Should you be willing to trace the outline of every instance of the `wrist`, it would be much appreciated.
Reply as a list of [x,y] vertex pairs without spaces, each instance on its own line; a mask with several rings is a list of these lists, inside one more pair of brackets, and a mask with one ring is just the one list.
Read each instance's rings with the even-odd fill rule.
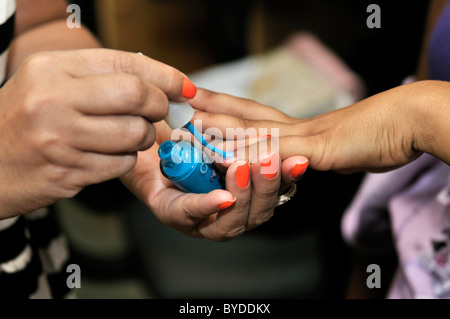
[[405,131],[402,135],[403,139],[408,141],[408,145],[410,145],[411,149],[414,153],[419,153],[424,152],[422,145],[425,137],[426,129],[423,125],[424,108],[423,86],[423,82],[414,82],[410,83],[406,83],[393,90],[401,90],[398,96],[398,103],[396,106],[399,110],[399,118],[407,125],[404,125]]
[[412,122],[413,146],[416,150],[433,155],[448,163],[449,158],[448,145],[448,138],[450,131],[448,124],[450,119],[450,87],[449,83],[440,81],[429,81],[421,81],[410,85],[409,90],[408,99],[409,115]]

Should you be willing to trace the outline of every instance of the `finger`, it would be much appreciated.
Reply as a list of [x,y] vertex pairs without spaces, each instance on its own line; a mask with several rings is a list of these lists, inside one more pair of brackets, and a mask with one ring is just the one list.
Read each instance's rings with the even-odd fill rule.
[[93,153],[84,153],[78,160],[77,164],[80,169],[77,175],[77,180],[75,183],[78,185],[85,186],[99,183],[119,177],[131,170],[135,166],[137,159],[137,152],[133,153],[116,155],[109,155]]
[[142,55],[134,53],[108,49],[83,49],[77,51],[75,55],[72,52],[60,51],[59,54],[66,55],[70,60],[66,67],[70,74],[76,77],[85,77],[93,75],[116,73],[127,73],[136,75],[145,80],[152,83],[163,91],[172,101],[183,102],[195,96],[196,90],[190,81],[186,82],[187,76],[174,68],[163,63]]
[[165,224],[174,228],[187,235],[195,237],[204,237],[213,240],[217,240],[223,237],[215,231],[215,226],[214,222],[218,211],[233,204],[235,200],[234,196],[228,191],[218,189],[206,194],[200,194],[184,193],[178,189],[166,179],[162,178],[159,165],[155,165],[154,156],[157,156],[158,145],[156,143],[152,148],[140,154],[146,154],[140,157],[138,165],[128,174],[123,176],[127,187],[134,193],[155,212],[156,216]]
[[231,140],[236,138],[241,139],[258,135],[264,136],[265,135],[278,136],[291,135],[295,128],[294,124],[280,122],[269,120],[249,120],[224,114],[216,114],[200,111],[196,111],[193,118],[195,126],[199,128],[204,132],[211,135],[220,133],[225,139]]
[[222,145],[228,150],[233,150],[234,156],[222,160],[223,165],[228,165],[235,162],[240,161],[248,161],[251,163],[257,163],[260,156],[264,154],[278,153],[279,151],[278,138],[264,137],[257,137],[243,140],[231,141],[227,141]]
[[[225,159],[223,164],[219,164],[224,166],[237,161],[249,160],[253,164],[257,156],[264,153],[270,153],[274,152],[279,154],[282,161],[284,161],[291,157],[297,157],[292,160],[290,160],[284,165],[290,169],[294,162],[304,163],[305,158],[311,163],[315,164],[315,169],[326,169],[326,167],[333,165],[328,162],[321,161],[321,157],[323,145],[319,145],[312,137],[292,136],[282,136],[280,137],[259,138],[257,143],[249,143],[247,141],[226,141],[227,149],[232,149],[233,145],[237,145],[234,151],[235,155],[234,157]],[[288,173],[283,171],[282,175],[284,181],[288,181],[287,177]]]
[[130,114],[143,116],[153,122],[163,120],[167,114],[169,102],[163,91],[151,83],[131,74],[105,74],[101,75],[91,76],[81,79],[77,79],[71,82],[70,99],[79,111],[85,114],[94,115]]
[[281,164],[279,155],[276,153],[261,155],[259,163],[252,164],[252,194],[250,211],[246,230],[253,229],[268,221],[273,215],[278,196],[280,186],[281,178],[280,168]]
[[[224,204],[229,202],[234,203],[235,199],[229,191],[221,190],[215,190],[206,194],[187,194],[175,189],[166,189],[161,193],[159,202],[169,204],[165,210],[171,214],[166,214],[164,222],[168,225],[177,229],[183,233],[195,237],[202,237],[217,241],[221,239],[224,234],[220,233],[215,224],[217,213]],[[222,231],[226,232],[225,227]]]
[[227,203],[232,203],[232,205],[227,208],[227,204],[219,208],[222,209],[213,217],[208,218],[201,222],[198,228],[202,235],[208,238],[213,238],[217,241],[224,241],[229,240],[241,234],[245,231],[247,222],[251,196],[250,164],[248,162],[232,164],[227,172],[226,179],[227,190],[235,197],[235,201]]
[[[237,138],[235,134],[235,140],[231,139],[225,141],[215,140],[211,143],[217,148],[230,152],[234,152],[234,156],[229,158],[224,159],[217,155],[206,149],[204,151],[215,160],[221,170],[238,161],[249,161],[254,164],[260,154],[274,152],[279,153],[282,161],[291,157],[298,156],[302,157],[293,161],[299,161],[299,164],[303,164],[305,158],[308,159],[308,165],[312,164],[314,169],[321,170],[326,170],[335,169],[339,167],[347,167],[333,160],[329,155],[326,159],[323,156],[325,152],[325,147],[327,147],[327,140],[320,136],[316,135],[309,136],[293,135],[282,136],[262,135],[251,136],[250,134],[241,134]],[[336,146],[328,145],[328,150],[331,154],[336,153]],[[283,173],[283,181],[288,183],[288,173]],[[291,165],[288,161],[289,169],[292,169]]]
[[233,163],[247,161],[251,163],[257,163],[258,159],[261,154],[267,154],[279,151],[278,140],[269,136],[255,136],[244,140],[228,141],[223,141],[221,142],[216,140],[211,143],[218,148],[234,154],[233,157],[224,158],[206,148],[204,151],[210,158],[213,158],[217,168],[224,171],[230,167]]
[[[167,189],[161,194],[170,194],[170,199],[168,200],[161,198],[161,201],[167,201],[169,205],[166,210],[171,213],[166,215],[165,224],[174,228],[187,235],[194,237],[206,238],[215,241],[223,241],[231,236],[230,234],[234,234],[233,225],[227,227],[222,220],[219,224],[219,211],[224,204],[234,203],[236,199],[228,192],[224,190],[215,190],[207,194],[182,193],[178,190],[172,189]],[[175,193],[177,193],[177,197],[173,199]]]
[[309,165],[309,160],[304,156],[293,156],[286,159],[282,162],[281,167],[282,183],[289,185],[301,179],[306,172]]
[[75,148],[79,150],[91,152],[109,154],[128,153],[145,150],[152,146],[155,140],[156,134],[155,127],[149,122],[142,117],[138,116],[131,116],[118,115],[114,116],[86,116],[81,120],[77,121],[74,135],[71,133],[71,140],[69,143]]
[[[248,161],[253,164],[257,161],[257,157],[261,154],[274,152],[279,154],[282,161],[283,161],[282,178],[283,183],[290,184],[293,182],[289,175],[299,176],[296,180],[301,177],[303,168],[305,168],[305,162],[307,162],[306,167],[310,166],[317,170],[334,170],[340,168],[351,167],[349,162],[346,167],[338,161],[334,160],[332,156],[324,157],[325,152],[324,148],[326,144],[322,139],[317,141],[314,136],[310,137],[294,136],[283,136],[278,138],[274,137],[259,137],[235,141],[228,141],[216,144],[228,151],[234,151],[235,156],[225,159],[219,158],[216,164],[220,170],[224,170],[232,164],[238,161]],[[337,151],[331,148],[335,146],[328,146],[330,154],[337,154]],[[291,172],[297,164],[295,171]],[[288,158],[289,160],[285,163]]]
[[270,120],[284,122],[295,122],[295,119],[292,118],[284,113],[279,111],[274,108],[258,103],[254,101],[222,93],[218,93],[208,90],[199,88],[196,97],[188,102],[194,107],[199,110],[211,113],[222,113],[244,119],[259,120]]
[[282,160],[295,156],[302,155],[308,158],[310,167],[316,170],[325,171],[332,170],[340,173],[347,174],[363,171],[378,172],[384,172],[398,167],[395,166],[388,166],[376,169],[373,169],[376,158],[372,158],[365,155],[367,153],[363,151],[367,146],[363,145],[357,145],[350,143],[344,143],[341,141],[331,142],[330,137],[326,137],[318,135],[304,137],[300,136],[284,136],[279,138],[279,150]]
[[279,191],[279,195],[285,193],[290,186],[298,181],[303,177],[306,172],[309,165],[309,161],[306,157],[302,156],[294,156],[286,159],[282,162],[281,166],[281,170],[282,180]]
[[[225,144],[227,152],[234,149],[237,154],[234,158],[228,158],[227,162],[233,162],[237,157],[239,160],[246,159],[253,153],[247,151],[243,151],[244,156],[239,156],[239,150],[246,141],[256,137],[259,138],[267,138],[271,147],[266,151],[279,153],[282,160],[299,155],[307,157],[315,169],[324,170],[334,169],[340,167],[346,167],[335,161],[333,161],[330,155],[337,151],[342,152],[337,145],[329,145],[329,137],[321,135],[320,128],[313,128],[310,122],[306,121],[300,126],[296,123],[288,124],[268,120],[258,121],[246,120],[227,115],[209,113],[199,111],[195,113],[193,120],[201,130],[201,131],[218,136],[226,140]],[[324,162],[325,151],[329,154]],[[351,146],[347,145],[348,150],[351,151]],[[230,143],[234,143],[234,146],[230,146]]]

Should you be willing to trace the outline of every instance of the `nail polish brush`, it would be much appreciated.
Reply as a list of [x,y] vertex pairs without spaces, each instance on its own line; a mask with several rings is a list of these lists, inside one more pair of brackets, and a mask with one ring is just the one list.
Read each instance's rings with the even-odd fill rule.
[[172,101],[169,105],[169,109],[168,114],[165,119],[166,123],[174,130],[184,127],[204,146],[214,152],[217,153],[225,159],[229,158],[234,156],[234,152],[226,152],[222,150],[218,149],[206,141],[202,134],[198,131],[190,121],[194,114],[194,109],[187,103],[172,103]]

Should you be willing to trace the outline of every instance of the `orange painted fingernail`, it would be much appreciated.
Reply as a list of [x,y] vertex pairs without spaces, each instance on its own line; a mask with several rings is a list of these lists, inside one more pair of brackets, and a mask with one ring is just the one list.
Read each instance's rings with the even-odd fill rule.
[[236,201],[236,197],[234,200],[230,201],[226,201],[220,205],[218,206],[218,210],[223,210],[228,208],[233,205]]
[[263,159],[261,159],[261,172],[266,178],[271,179],[275,178],[278,174],[279,164],[279,158],[277,153],[274,153]]
[[243,164],[237,167],[235,176],[237,185],[241,188],[245,188],[248,186],[250,174],[250,169],[249,162],[245,162],[245,164]]
[[291,178],[297,178],[304,174],[309,164],[309,161],[307,161],[303,163],[299,163],[294,166],[290,173]]
[[188,99],[191,99],[195,97],[197,92],[197,88],[196,87],[188,78],[184,78],[183,81],[182,92],[182,96]]

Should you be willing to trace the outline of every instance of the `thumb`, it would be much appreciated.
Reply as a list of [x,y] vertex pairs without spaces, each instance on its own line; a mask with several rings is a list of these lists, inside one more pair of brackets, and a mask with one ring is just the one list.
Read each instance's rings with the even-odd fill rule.
[[[197,237],[206,237],[201,226],[202,221],[207,220],[220,210],[227,206],[231,206],[235,200],[234,196],[229,192],[225,190],[215,190],[206,194],[185,193],[173,199],[168,197],[170,204],[167,206],[164,223],[190,236]],[[166,202],[164,198],[160,198],[161,202]]]

